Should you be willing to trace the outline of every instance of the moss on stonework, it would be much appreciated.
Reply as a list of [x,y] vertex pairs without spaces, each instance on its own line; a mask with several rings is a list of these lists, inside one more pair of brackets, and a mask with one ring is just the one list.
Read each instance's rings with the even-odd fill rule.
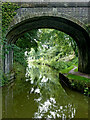
[[70,85],[71,88],[81,92],[85,94],[86,95],[90,96],[90,92],[89,87],[90,79],[85,77],[80,76],[71,74],[67,74],[66,77],[69,79]]

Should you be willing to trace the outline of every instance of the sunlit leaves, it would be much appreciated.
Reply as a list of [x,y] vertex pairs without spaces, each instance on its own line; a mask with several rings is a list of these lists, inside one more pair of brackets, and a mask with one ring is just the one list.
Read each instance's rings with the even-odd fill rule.
[[74,49],[76,51],[78,50],[74,48],[78,47],[77,46],[74,40],[68,35],[60,31],[53,29],[39,29],[38,31],[38,35],[39,39],[38,44],[39,48],[38,49],[41,53],[41,55],[43,51],[44,53],[45,58],[46,56],[46,60],[48,57],[48,59],[53,57],[58,56],[58,60],[60,57],[66,56],[64,55],[72,54]]

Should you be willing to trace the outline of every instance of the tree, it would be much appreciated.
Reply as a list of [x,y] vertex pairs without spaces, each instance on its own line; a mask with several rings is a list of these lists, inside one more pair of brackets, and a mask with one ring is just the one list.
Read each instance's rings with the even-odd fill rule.
[[74,50],[76,54],[77,52],[77,46],[74,40],[68,35],[64,33],[54,29],[39,29],[37,34],[38,34],[39,39],[38,44],[39,48],[37,49],[40,51],[44,51],[40,54],[44,54],[44,56],[47,56],[45,57],[50,58],[51,55],[51,58],[56,56],[60,57],[59,58],[73,53],[73,49]]
[[38,47],[37,41],[38,41],[37,31],[39,30],[36,29],[31,31],[30,31],[26,33],[17,40],[16,45],[21,48],[26,49],[28,51],[30,51],[31,48],[33,48],[35,49],[36,52]]

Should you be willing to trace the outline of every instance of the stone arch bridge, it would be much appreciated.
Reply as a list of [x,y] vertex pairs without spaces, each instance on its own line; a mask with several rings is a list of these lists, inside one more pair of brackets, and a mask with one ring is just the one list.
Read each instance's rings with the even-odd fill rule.
[[[90,6],[88,2],[80,2],[82,3],[76,2],[32,2],[26,3],[22,2],[24,3],[18,3],[21,7],[16,11],[17,13],[16,15],[9,26],[9,28],[7,32],[7,44],[15,43],[18,38],[26,32],[29,31],[33,29],[44,28],[51,28],[59,30],[71,36],[76,42],[77,43],[79,52],[78,53],[78,70],[81,72],[86,73],[90,73],[90,36],[88,28],[87,29],[86,24],[90,24],[89,14]],[[7,73],[12,69],[13,61],[13,50],[11,50],[8,52],[10,53],[5,55],[4,68],[4,72]]]

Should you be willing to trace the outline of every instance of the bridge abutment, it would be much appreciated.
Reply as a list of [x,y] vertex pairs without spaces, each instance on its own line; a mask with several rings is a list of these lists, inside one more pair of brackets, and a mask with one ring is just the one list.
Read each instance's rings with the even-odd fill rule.
[[5,54],[4,65],[4,73],[7,74],[12,70],[13,66],[13,50],[14,49],[10,48],[8,54]]
[[78,51],[78,71],[84,73],[90,74],[90,49],[86,49],[82,48],[84,49]]

